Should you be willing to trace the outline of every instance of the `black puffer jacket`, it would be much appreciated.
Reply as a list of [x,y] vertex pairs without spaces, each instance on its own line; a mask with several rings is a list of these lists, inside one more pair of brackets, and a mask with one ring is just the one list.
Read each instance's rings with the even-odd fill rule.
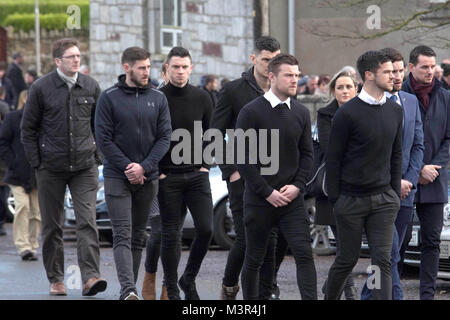
[[51,171],[67,171],[72,172],[88,168],[96,163],[96,145],[94,137],[94,119],[96,103],[101,91],[97,82],[90,77],[79,73],[77,81],[71,90],[60,77],[55,70],[33,83],[30,89],[21,124],[21,136],[27,158],[33,168],[45,168]]

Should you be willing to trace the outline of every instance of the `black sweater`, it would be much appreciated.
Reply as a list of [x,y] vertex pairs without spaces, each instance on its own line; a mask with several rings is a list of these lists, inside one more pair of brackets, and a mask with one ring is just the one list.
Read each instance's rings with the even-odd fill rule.
[[[246,160],[244,164],[239,164],[237,157],[242,150],[236,150],[235,157],[239,172],[244,178],[246,186],[244,198],[245,203],[255,205],[269,205],[265,199],[272,193],[274,189],[280,190],[283,186],[290,184],[297,186],[302,194],[304,193],[306,181],[312,166],[313,155],[310,118],[308,109],[299,102],[291,99],[291,109],[280,110],[278,106],[273,108],[263,95],[248,104],[241,110],[238,116],[236,127],[244,130],[253,129],[279,129],[279,168],[277,173],[273,175],[261,175],[260,169],[271,165],[262,165],[259,156],[256,164],[249,163],[249,147],[247,142],[245,148]],[[268,154],[273,156],[275,151],[269,142]],[[259,139],[258,135],[258,153],[260,152]],[[271,141],[269,132],[267,141]],[[238,148],[236,141],[234,146]]]
[[[204,162],[203,157],[195,157],[194,150],[194,140],[197,139],[196,144],[202,146],[202,156],[206,143],[202,142],[202,137],[198,136],[194,138],[194,121],[200,121],[204,133],[209,128],[213,109],[212,102],[207,92],[201,89],[188,84],[182,88],[177,87],[170,83],[160,89],[166,96],[168,101],[171,119],[172,130],[183,129],[187,130],[190,134],[191,140],[190,146],[191,155],[190,160],[179,164],[173,163],[171,157],[172,149],[179,143],[183,143],[182,138],[171,142],[169,150],[160,163],[160,169],[162,173],[166,173],[170,172],[177,173],[188,172],[201,167],[208,168],[211,166]],[[180,152],[181,157],[184,152]],[[172,134],[172,138],[176,137]]]
[[356,97],[351,100],[338,109],[332,121],[332,125],[328,147],[326,166],[328,195],[330,201],[334,203],[341,194],[352,196],[367,196],[381,193],[392,188],[400,197],[402,165],[402,148],[401,141],[403,114],[402,107],[388,99],[384,105],[370,105]]

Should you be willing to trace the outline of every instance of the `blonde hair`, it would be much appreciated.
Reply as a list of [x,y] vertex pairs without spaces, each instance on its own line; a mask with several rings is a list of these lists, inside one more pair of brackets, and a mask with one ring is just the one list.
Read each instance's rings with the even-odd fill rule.
[[18,103],[17,110],[19,110],[23,108],[27,100],[27,96],[28,90],[23,90],[20,94],[18,99]]
[[351,78],[356,88],[358,85],[358,83],[354,75],[350,72],[346,70],[341,70],[333,76],[329,83],[329,92],[330,96],[335,94],[334,93],[334,92],[337,80],[341,77],[347,77]]

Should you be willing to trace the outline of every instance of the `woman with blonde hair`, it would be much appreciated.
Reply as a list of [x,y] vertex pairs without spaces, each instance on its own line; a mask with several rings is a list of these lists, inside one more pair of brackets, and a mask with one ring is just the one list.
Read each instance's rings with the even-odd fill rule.
[[22,90],[20,94],[18,99],[18,103],[17,110],[22,110],[27,100],[28,90]]

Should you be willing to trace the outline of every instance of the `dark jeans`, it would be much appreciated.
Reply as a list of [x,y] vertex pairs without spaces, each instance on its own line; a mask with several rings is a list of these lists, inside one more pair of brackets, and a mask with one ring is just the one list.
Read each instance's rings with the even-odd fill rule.
[[343,290],[348,276],[352,271],[358,260],[360,252],[363,228],[366,230],[370,251],[372,261],[372,265],[378,267],[379,271],[379,282],[380,286],[373,289],[373,298],[377,300],[390,300],[392,296],[392,290],[391,267],[390,257],[392,245],[394,224],[395,219],[400,206],[400,199],[394,191],[391,189],[383,193],[365,197],[354,197],[341,194],[334,206],[334,210],[340,245],[334,262],[329,271],[326,295],[325,299],[335,300],[339,299]]
[[443,225],[443,210],[444,204],[433,204],[416,204],[416,209],[420,222],[421,255],[420,276],[420,300],[430,300],[434,299],[439,262],[439,255],[440,237]]
[[244,218],[246,237],[246,250],[243,269],[241,279],[243,291],[243,298],[246,300],[259,298],[258,286],[260,270],[263,263],[271,230],[277,226],[286,239],[288,244],[292,251],[296,262],[297,272],[297,282],[301,293],[302,299],[317,299],[317,284],[316,273],[310,241],[309,220],[307,216],[304,204],[303,196],[301,195],[287,206],[278,208],[270,206],[254,206],[246,205],[244,211]]
[[64,205],[64,196],[68,185],[71,194],[76,218],[77,246],[78,262],[80,269],[83,283],[93,277],[100,277],[99,265],[100,259],[98,232],[96,224],[96,197],[98,185],[98,172],[97,165],[87,169],[74,172],[56,172],[45,169],[40,169],[36,171],[39,205],[41,214],[42,246],[43,261],[49,281],[52,283],[64,281],[64,260],[63,237]]
[[[245,240],[245,230],[243,218],[243,205],[244,183],[243,178],[230,183],[227,179],[227,185],[229,193],[230,204],[230,208],[232,212],[233,220],[236,236],[234,243],[229,252],[223,279],[223,285],[230,287],[238,285],[241,272],[244,261],[246,245]],[[270,298],[272,291],[272,286],[274,275],[275,245],[277,237],[277,230],[271,230],[267,250],[263,265],[260,271],[260,299],[263,300]]]
[[8,208],[8,204],[7,201],[9,193],[10,190],[8,186],[0,186],[0,226],[4,224],[6,221],[7,212]]
[[[400,275],[398,265],[401,259],[400,250],[404,241],[409,222],[411,221],[413,213],[413,208],[401,206],[396,218],[395,223],[393,241],[391,255],[392,288],[392,300],[403,300],[403,293],[400,279]],[[361,292],[361,300],[370,300],[372,296],[371,290],[368,289],[366,281]]]
[[135,286],[138,277],[138,273],[141,260],[142,250],[145,246],[147,238],[146,233],[146,227],[152,201],[158,191],[158,184],[157,180],[145,182],[143,185],[137,184],[131,184],[126,180],[110,178],[105,177],[105,196],[109,214],[111,220],[113,231],[113,250],[117,273],[121,287],[120,294],[120,299],[124,299],[130,292],[138,293]]
[[[156,273],[157,271],[158,261],[160,257],[161,239],[161,219],[159,211],[159,206],[157,197],[154,198],[152,205],[152,212],[155,206],[157,209],[157,214],[153,215],[152,213],[149,217],[149,221],[151,228],[150,236],[148,238],[146,248],[146,253],[145,268],[146,272],[151,273]],[[179,245],[177,248],[178,262],[181,256],[182,236],[182,229],[181,227],[179,240]],[[186,208],[181,209],[185,212]],[[181,226],[184,224],[184,220],[181,224]]]
[[162,235],[161,256],[164,272],[165,283],[168,291],[169,298],[177,296],[179,292],[177,282],[178,278],[177,271],[179,260],[179,256],[177,250],[180,234],[180,229],[184,220],[186,212],[181,209],[186,205],[190,211],[194,220],[195,230],[195,237],[192,244],[188,260],[183,276],[188,282],[194,282],[198,273],[202,262],[206,254],[212,237],[213,227],[213,216],[212,199],[208,172],[193,171],[186,173],[169,173],[166,178],[159,180],[160,191],[158,195],[162,227]]

